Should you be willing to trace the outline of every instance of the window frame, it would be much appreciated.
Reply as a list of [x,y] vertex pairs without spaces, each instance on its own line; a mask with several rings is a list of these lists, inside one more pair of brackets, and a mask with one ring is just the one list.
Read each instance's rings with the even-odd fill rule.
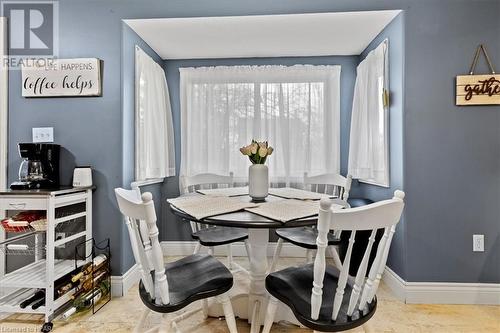
[[[268,65],[264,66],[225,66],[189,68],[179,68],[181,78],[180,82],[181,106],[181,175],[192,176],[192,172],[188,166],[195,162],[192,158],[192,150],[186,144],[189,140],[192,123],[188,108],[192,99],[192,87],[197,84],[225,84],[238,83],[243,84],[248,83],[254,85],[256,95],[254,103],[261,100],[262,94],[257,92],[258,88],[267,83],[279,84],[294,83],[305,83],[324,82],[333,88],[328,94],[327,99],[333,104],[328,104],[323,107],[324,111],[332,109],[334,128],[330,129],[334,140],[333,144],[337,146],[332,153],[334,157],[334,172],[340,172],[341,162],[340,149],[341,151],[340,136],[341,127],[340,120],[340,84],[341,65],[296,65],[292,66]],[[288,174],[284,176],[276,175],[272,179],[283,179],[285,183],[294,182],[297,175]],[[263,73],[266,69],[271,69],[271,73]],[[241,174],[241,166],[235,168]],[[294,75],[296,70],[299,75]],[[303,173],[299,176],[303,178]],[[214,172],[210,170],[206,172]]]

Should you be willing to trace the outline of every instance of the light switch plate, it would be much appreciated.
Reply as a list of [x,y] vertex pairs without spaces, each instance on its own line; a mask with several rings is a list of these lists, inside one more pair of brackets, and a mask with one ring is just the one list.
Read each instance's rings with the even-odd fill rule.
[[54,134],[53,127],[42,127],[40,128],[33,128],[32,131],[32,138],[34,143],[47,143],[54,142]]

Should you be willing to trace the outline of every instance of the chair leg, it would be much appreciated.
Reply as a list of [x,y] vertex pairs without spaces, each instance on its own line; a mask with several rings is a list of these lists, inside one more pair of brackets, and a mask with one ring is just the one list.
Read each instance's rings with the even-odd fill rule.
[[214,254],[214,247],[209,247],[208,250],[208,254],[213,256]]
[[171,324],[172,330],[173,328],[174,333],[181,333],[180,329],[178,327],[176,322],[174,320]]
[[250,262],[250,260],[251,250],[250,245],[248,241],[249,240],[245,240],[244,242],[246,251],[247,253],[247,257]]
[[201,244],[198,242],[195,247],[193,254],[198,254],[201,248]]
[[311,263],[313,260],[313,250],[307,249],[306,252],[306,263]]
[[141,316],[138,323],[137,324],[134,328],[133,331],[133,333],[140,333],[144,332],[144,325],[149,314],[150,314],[151,310],[148,308],[146,308],[141,315]]
[[273,324],[278,304],[278,300],[275,298],[271,296],[268,303],[266,315],[264,323],[264,327],[262,333],[269,333]]
[[207,319],[208,317],[208,299],[203,299],[202,302],[202,309],[204,318]]
[[283,239],[279,238],[276,246],[271,264],[266,274],[272,273],[275,269],[276,265],[280,255],[283,243]]
[[337,250],[334,246],[330,246],[328,247],[331,253],[334,263],[335,266],[339,269],[343,268],[342,267],[342,263]]
[[227,249],[228,265],[230,270],[232,270],[234,269],[233,260],[232,245],[230,244],[227,245]]
[[259,333],[261,324],[260,312],[261,308],[261,302],[260,300],[256,300],[253,305],[252,318],[250,333]]
[[172,323],[171,315],[169,314],[163,314],[162,317],[158,332],[159,333],[168,333],[172,332]]
[[228,327],[230,333],[237,333],[237,329],[235,317],[230,299],[227,293],[221,295],[216,298],[218,302],[222,304],[223,309],[225,317],[226,323]]

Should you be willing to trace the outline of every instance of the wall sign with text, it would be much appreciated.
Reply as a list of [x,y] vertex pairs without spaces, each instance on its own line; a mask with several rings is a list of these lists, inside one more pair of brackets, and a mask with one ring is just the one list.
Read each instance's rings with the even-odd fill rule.
[[486,75],[462,75],[456,77],[456,86],[457,90],[456,99],[456,105],[500,105],[500,75],[488,74]]
[[[496,74],[493,66],[484,46],[480,44],[477,49],[468,75],[460,75],[456,77],[456,105],[500,105],[500,75]],[[486,60],[492,74],[475,75],[474,72],[481,50]]]
[[102,84],[101,61],[95,58],[79,58],[77,59],[56,59],[37,62],[36,60],[30,63],[24,64],[22,68],[22,97],[68,97],[72,96],[76,97],[85,96],[102,96]]

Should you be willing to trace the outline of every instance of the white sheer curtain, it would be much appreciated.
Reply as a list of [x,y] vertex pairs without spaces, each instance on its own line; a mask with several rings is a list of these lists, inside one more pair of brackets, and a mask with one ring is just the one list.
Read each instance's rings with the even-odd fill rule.
[[8,69],[5,65],[4,59],[7,57],[7,19],[4,17],[0,17],[0,94],[0,187],[2,188],[7,185],[7,142],[8,138],[7,133],[8,133],[7,128],[8,124],[7,120],[8,116]]
[[271,181],[288,182],[302,181],[304,171],[313,174],[340,171],[340,66],[323,66],[297,65],[292,67],[278,66],[244,66],[197,68],[180,68],[181,80],[181,175],[189,176],[207,172],[221,174],[234,173],[236,180],[245,181],[250,163],[246,157],[240,154],[239,148],[250,143],[252,139],[268,141],[276,150],[266,163],[269,167]]
[[136,167],[136,180],[143,180],[155,178],[162,178],[175,175],[175,161],[174,138],[172,117],[169,94],[164,69],[157,63],[140,48],[136,46],[135,58],[136,74],[135,78],[136,90]]
[[357,76],[355,86],[352,113],[350,139],[349,161],[348,166],[349,174],[362,181],[382,186],[389,186],[389,171],[388,120],[386,100],[387,82],[387,63],[388,41],[386,40],[368,54],[366,58],[360,63],[357,69]]

